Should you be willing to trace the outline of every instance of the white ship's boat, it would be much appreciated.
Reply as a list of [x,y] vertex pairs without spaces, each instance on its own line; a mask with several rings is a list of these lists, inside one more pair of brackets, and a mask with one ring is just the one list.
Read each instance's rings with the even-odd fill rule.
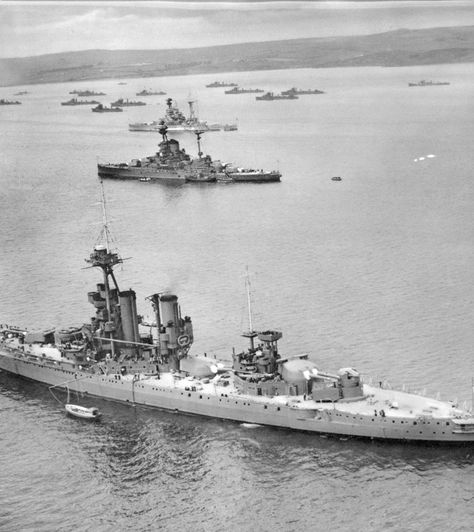
[[83,419],[91,420],[95,420],[99,419],[101,415],[98,409],[94,407],[90,408],[85,407],[78,405],[70,404],[66,404],[65,407],[66,412],[70,415],[76,417]]

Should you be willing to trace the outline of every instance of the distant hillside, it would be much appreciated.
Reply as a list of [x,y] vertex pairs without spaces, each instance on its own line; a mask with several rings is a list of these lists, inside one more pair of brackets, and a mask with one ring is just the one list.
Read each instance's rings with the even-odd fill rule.
[[354,66],[401,66],[464,62],[474,62],[474,26],[435,28],[419,30],[402,30],[366,36],[303,39],[252,43],[189,49],[159,50],[125,50],[121,51],[93,50],[52,54],[23,58],[0,59],[0,86],[114,78],[161,76],[294,68],[312,68]]

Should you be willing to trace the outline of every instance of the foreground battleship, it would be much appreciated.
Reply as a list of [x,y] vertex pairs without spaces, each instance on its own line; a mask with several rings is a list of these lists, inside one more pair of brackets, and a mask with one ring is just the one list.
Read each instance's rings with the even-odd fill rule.
[[198,147],[198,158],[192,158],[181,148],[177,140],[168,138],[167,133],[168,129],[166,125],[161,122],[159,131],[162,136],[162,141],[158,144],[159,150],[156,154],[139,159],[134,159],[128,163],[116,163],[98,164],[98,175],[105,178],[132,179],[147,181],[178,182],[213,182],[217,181],[228,182],[267,182],[280,181],[281,175],[278,171],[269,171],[238,168],[223,164],[219,161],[213,161],[209,155],[203,156],[200,142],[202,131],[195,131]]
[[123,260],[110,247],[104,198],[103,235],[87,260],[88,265],[102,271],[102,278],[96,289],[88,293],[88,299],[95,309],[95,314],[88,323],[64,330],[30,331],[6,325],[0,326],[0,369],[50,386],[114,401],[209,417],[347,437],[351,436],[382,439],[452,443],[474,443],[474,418],[468,412],[458,409],[454,404],[403,392],[364,384],[357,370],[347,367],[335,373],[320,370],[306,355],[291,356],[279,352],[278,343],[283,334],[273,330],[254,332],[249,311],[249,331],[243,334],[250,342],[249,348],[232,352],[232,362],[220,362],[205,355],[189,356],[194,336],[191,317],[182,315],[177,295],[156,293],[148,297],[154,312],[154,323],[148,324],[145,332],[137,311],[135,291],[119,289],[113,268]]

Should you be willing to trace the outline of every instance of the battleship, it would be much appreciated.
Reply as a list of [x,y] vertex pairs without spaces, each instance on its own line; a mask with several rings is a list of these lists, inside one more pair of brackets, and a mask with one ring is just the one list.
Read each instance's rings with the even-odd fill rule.
[[69,92],[69,94],[74,94],[80,97],[102,96],[104,96],[107,94],[103,92],[97,92],[89,90],[79,91],[81,90],[74,90]]
[[197,118],[194,108],[195,100],[188,100],[189,110],[189,117],[186,117],[174,103],[172,97],[166,100],[167,107],[164,117],[156,121],[129,124],[129,131],[138,132],[159,132],[164,123],[170,132],[176,133],[185,132],[210,131],[234,131],[238,129],[237,124],[210,124]]
[[381,383],[375,386],[365,383],[358,371],[349,366],[334,372],[324,370],[305,354],[288,354],[280,351],[278,344],[283,332],[270,329],[254,331],[250,302],[250,282],[246,278],[248,305],[248,330],[241,335],[249,342],[247,347],[229,350],[228,360],[219,360],[204,353],[191,354],[194,332],[191,316],[183,315],[176,294],[157,292],[145,298],[151,305],[153,320],[145,323],[138,313],[136,292],[132,289],[120,289],[113,268],[123,262],[117,250],[112,248],[102,183],[103,228],[87,262],[89,267],[101,272],[100,282],[86,295],[95,312],[88,322],[65,329],[31,330],[9,325],[0,325],[0,369],[22,378],[40,382],[54,389],[110,400],[130,405],[152,407],[173,412],[335,436],[343,438],[356,437],[372,439],[470,445],[474,444],[474,416],[452,403],[392,389]]
[[227,90],[226,89],[225,94],[231,95],[236,94],[257,93],[261,93],[266,92],[262,89],[248,89],[236,87],[231,88],[233,89]]
[[21,105],[22,103],[22,102],[15,100],[0,99],[0,105]]
[[141,91],[136,93],[136,96],[149,96],[158,95],[163,96],[161,95],[166,95],[166,92],[162,91],[156,91],[144,89]]
[[192,158],[181,148],[177,140],[168,138],[167,133],[168,129],[166,125],[162,123],[159,132],[162,136],[162,141],[158,144],[159,150],[155,154],[139,159],[134,159],[128,163],[118,163],[98,164],[98,176],[104,178],[129,179],[167,182],[206,181],[211,182],[217,180],[217,173],[223,167],[219,161],[213,162],[209,155],[203,156],[200,141],[202,132],[195,131],[198,147],[198,158]]
[[207,88],[220,88],[231,87],[235,87],[239,86],[235,83],[227,82],[225,82],[216,81],[206,85]]
[[104,104],[99,103],[97,106],[91,109],[92,112],[100,113],[115,112],[123,112],[123,109],[120,107],[109,107],[102,105]]
[[281,175],[277,170],[267,171],[260,169],[247,169],[233,166],[228,163],[224,164],[217,160],[213,161],[210,155],[204,155],[201,149],[201,137],[204,132],[198,130],[194,132],[197,140],[198,158],[191,158],[184,149],[181,149],[178,141],[167,136],[168,127],[162,122],[159,132],[162,136],[162,141],[158,144],[159,150],[155,154],[139,159],[134,159],[127,163],[98,163],[98,177],[121,179],[133,179],[147,182],[156,181],[175,183],[184,182],[200,183],[205,182],[223,182],[227,183],[250,182],[260,183],[280,181]]
[[264,101],[283,100],[294,100],[298,99],[298,96],[294,94],[275,94],[272,92],[268,92],[260,96],[256,96],[256,100]]
[[285,91],[282,91],[281,95],[315,95],[324,94],[324,91],[323,91],[316,89],[298,89],[295,87],[293,87]]
[[408,83],[409,88],[410,87],[420,87],[433,86],[450,85],[450,82],[434,82],[430,80],[422,80],[418,82],[412,82]]
[[144,106],[147,104],[144,102],[138,101],[134,101],[127,99],[119,98],[119,99],[111,103],[111,107],[123,107],[140,106]]
[[78,100],[77,98],[73,98],[69,100],[61,103],[62,106],[70,106],[89,105],[97,105],[101,102],[99,102],[95,100]]

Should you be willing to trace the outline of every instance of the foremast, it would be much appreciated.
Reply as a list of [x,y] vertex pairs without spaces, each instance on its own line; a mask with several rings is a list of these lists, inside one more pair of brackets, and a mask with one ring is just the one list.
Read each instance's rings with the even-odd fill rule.
[[140,334],[139,326],[143,318],[137,314],[136,295],[132,288],[121,292],[113,272],[114,265],[124,262],[118,253],[111,249],[112,238],[109,228],[103,183],[100,181],[103,224],[98,240],[87,262],[91,267],[100,268],[103,274],[103,282],[98,284],[96,291],[88,293],[89,300],[96,309],[96,314],[91,320],[91,324],[84,328],[85,332],[95,349],[98,359],[110,360],[110,367],[118,366],[121,372],[147,368],[154,371],[180,370],[180,359],[186,357],[193,340],[192,321],[188,316],[182,317],[177,296],[169,293],[157,293],[147,298],[152,304],[155,314],[155,325],[157,332],[155,340],[151,332]]
[[[100,180],[102,212],[102,228],[92,253],[86,261],[92,267],[96,267],[101,269],[103,273],[103,285],[97,285],[98,292],[94,293],[89,293],[89,299],[93,298],[93,302],[98,309],[98,315],[102,303],[100,299],[105,299],[105,309],[95,318],[102,318],[103,324],[103,335],[107,338],[113,339],[116,325],[112,319],[113,315],[113,306],[116,293],[119,293],[119,287],[113,272],[114,266],[123,262],[118,253],[111,250],[111,243],[112,239],[109,226],[104,188],[102,179]],[[115,357],[115,346],[113,341],[110,341],[110,348],[112,357]]]

